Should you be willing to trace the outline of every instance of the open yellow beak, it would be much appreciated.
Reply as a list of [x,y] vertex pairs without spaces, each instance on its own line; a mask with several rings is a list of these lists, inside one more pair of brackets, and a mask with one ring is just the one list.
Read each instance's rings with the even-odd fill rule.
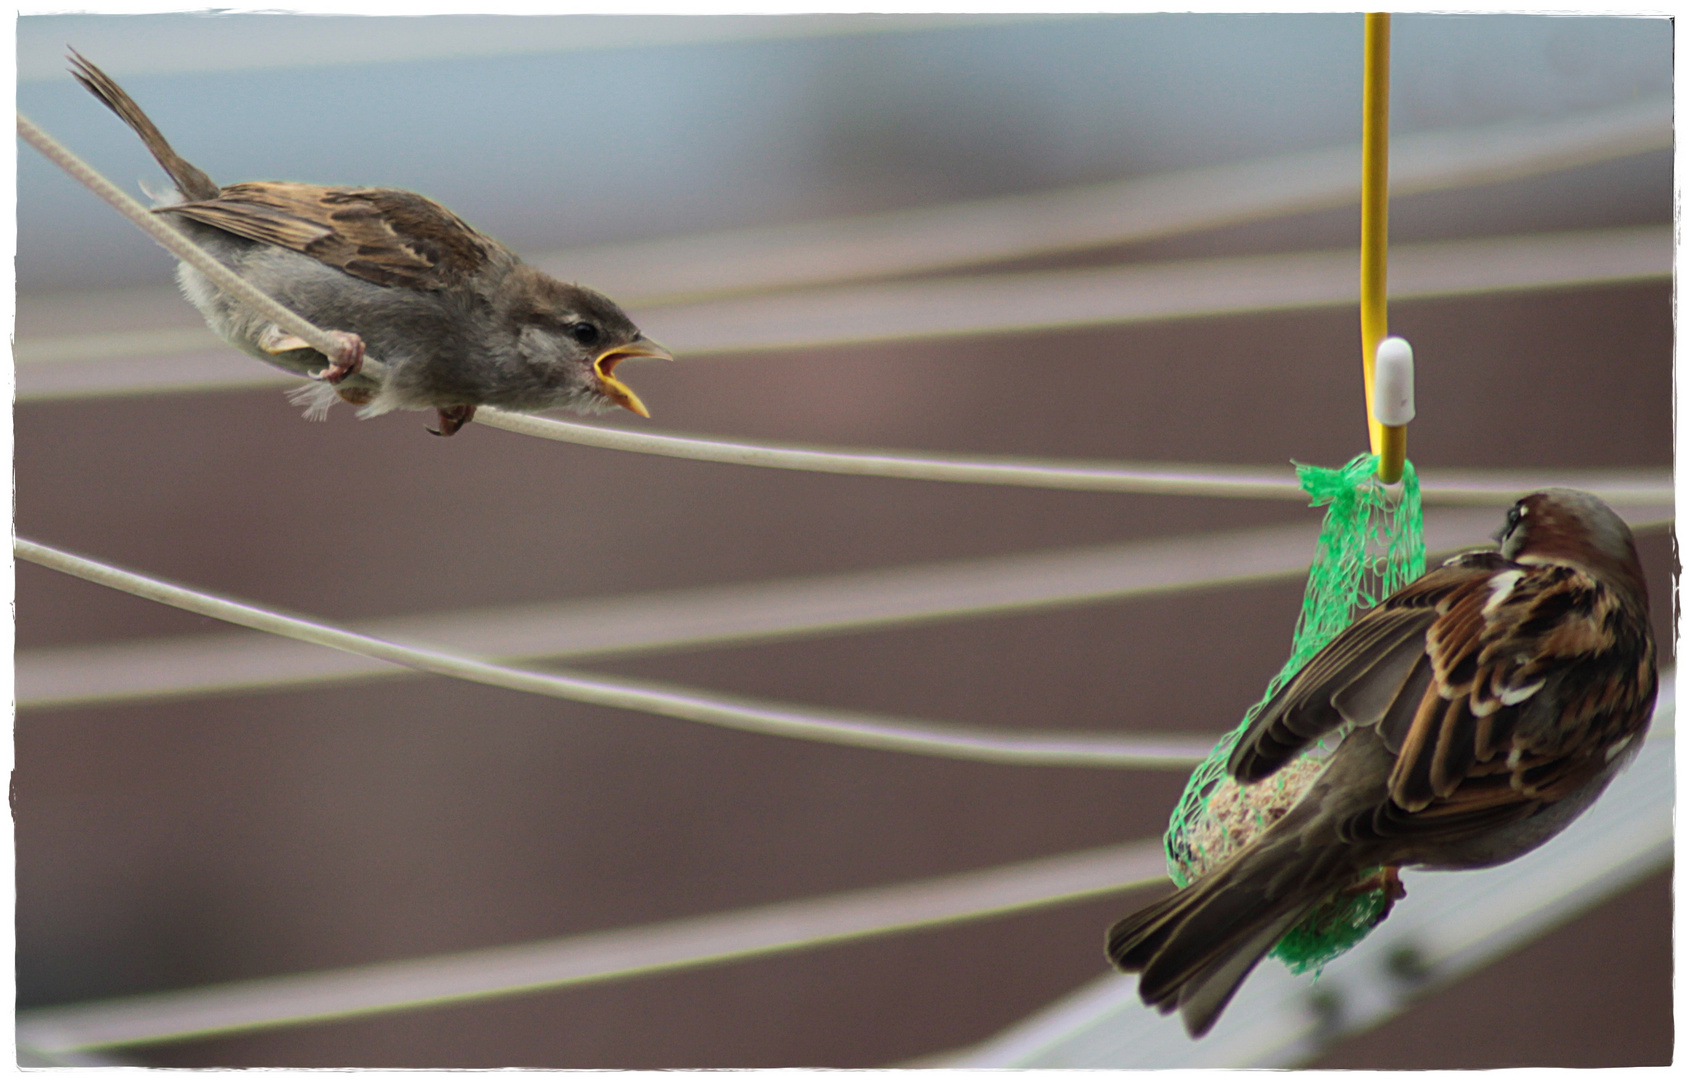
[[659,358],[673,361],[673,356],[666,349],[644,338],[638,338],[631,342],[610,348],[594,359],[594,370],[600,382],[601,391],[609,398],[621,406],[645,418],[649,418],[650,412],[631,389],[613,376],[614,369],[621,361],[631,358]]

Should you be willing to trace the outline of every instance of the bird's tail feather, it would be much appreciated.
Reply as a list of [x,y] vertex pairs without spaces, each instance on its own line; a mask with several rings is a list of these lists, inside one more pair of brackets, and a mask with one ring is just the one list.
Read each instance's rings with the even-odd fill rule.
[[1185,889],[1121,920],[1109,930],[1106,953],[1118,970],[1140,973],[1139,992],[1145,1003],[1165,1013],[1178,1008],[1192,1037],[1206,1034],[1259,960],[1323,898],[1304,889],[1274,889],[1275,880],[1282,881],[1282,861],[1257,857],[1265,853],[1252,852]]
[[205,173],[180,157],[171,147],[157,128],[128,94],[100,69],[72,50],[72,73],[82,84],[136,132],[185,198],[192,200],[214,199],[221,190]]

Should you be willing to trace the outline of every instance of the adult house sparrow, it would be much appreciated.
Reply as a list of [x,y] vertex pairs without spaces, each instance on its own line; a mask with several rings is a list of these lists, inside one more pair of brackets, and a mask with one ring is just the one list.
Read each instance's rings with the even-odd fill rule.
[[1192,1037],[1206,1034],[1256,962],[1311,911],[1335,893],[1387,888],[1387,903],[1403,897],[1397,868],[1464,869],[1501,865],[1541,845],[1583,812],[1638,750],[1651,717],[1658,679],[1645,582],[1629,529],[1606,504],[1586,492],[1551,488],[1525,497],[1509,511],[1497,550],[1457,555],[1366,612],[1317,655],[1261,709],[1228,758],[1227,771],[1242,785],[1264,780],[1326,734],[1348,729],[1324,770],[1282,817],[1200,881],[1119,921],[1107,934],[1106,953],[1119,970],[1138,973],[1142,1000],[1166,1014],[1178,1008]]
[[[171,179],[181,200],[154,208],[236,273],[306,319],[337,333],[342,345],[325,361],[324,355],[222,293],[186,263],[177,271],[181,287],[217,334],[252,356],[321,381],[295,394],[313,420],[322,418],[337,395],[371,417],[396,409],[437,409],[440,435],[454,434],[482,404],[526,412],[566,406],[585,413],[619,405],[642,416],[650,415],[635,393],[612,374],[622,360],[637,357],[673,357],[647,339],[615,302],[589,289],[559,281],[525,264],[506,246],[477,231],[440,205],[415,193],[396,189],[327,187],[274,180],[221,186],[177,155],[146,115],[114,81],[72,50],[73,75],[136,132]],[[388,368],[380,385],[356,378],[366,350]]]

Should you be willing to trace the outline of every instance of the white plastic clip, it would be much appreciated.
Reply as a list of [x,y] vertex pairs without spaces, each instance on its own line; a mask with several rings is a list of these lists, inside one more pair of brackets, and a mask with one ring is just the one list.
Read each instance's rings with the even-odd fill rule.
[[1373,407],[1374,418],[1385,427],[1403,427],[1415,418],[1413,358],[1412,348],[1404,338],[1392,336],[1380,342],[1377,349],[1375,363]]

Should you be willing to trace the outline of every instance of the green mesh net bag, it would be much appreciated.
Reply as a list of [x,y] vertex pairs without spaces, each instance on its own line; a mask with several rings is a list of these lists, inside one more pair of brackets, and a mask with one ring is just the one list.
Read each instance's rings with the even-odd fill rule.
[[[1327,507],[1288,661],[1268,685],[1261,701],[1248,710],[1239,726],[1222,738],[1191,776],[1170,821],[1165,841],[1170,876],[1181,888],[1204,875],[1283,815],[1319,773],[1343,732],[1335,733],[1265,780],[1244,788],[1229,777],[1224,766],[1235,744],[1266,701],[1360,613],[1424,573],[1425,555],[1419,483],[1412,463],[1405,463],[1400,487],[1386,488],[1376,480],[1378,457],[1364,453],[1337,470],[1298,464],[1298,479],[1314,505]],[[1329,899],[1281,940],[1272,953],[1296,973],[1316,970],[1360,941],[1378,921],[1387,905],[1383,889]]]

